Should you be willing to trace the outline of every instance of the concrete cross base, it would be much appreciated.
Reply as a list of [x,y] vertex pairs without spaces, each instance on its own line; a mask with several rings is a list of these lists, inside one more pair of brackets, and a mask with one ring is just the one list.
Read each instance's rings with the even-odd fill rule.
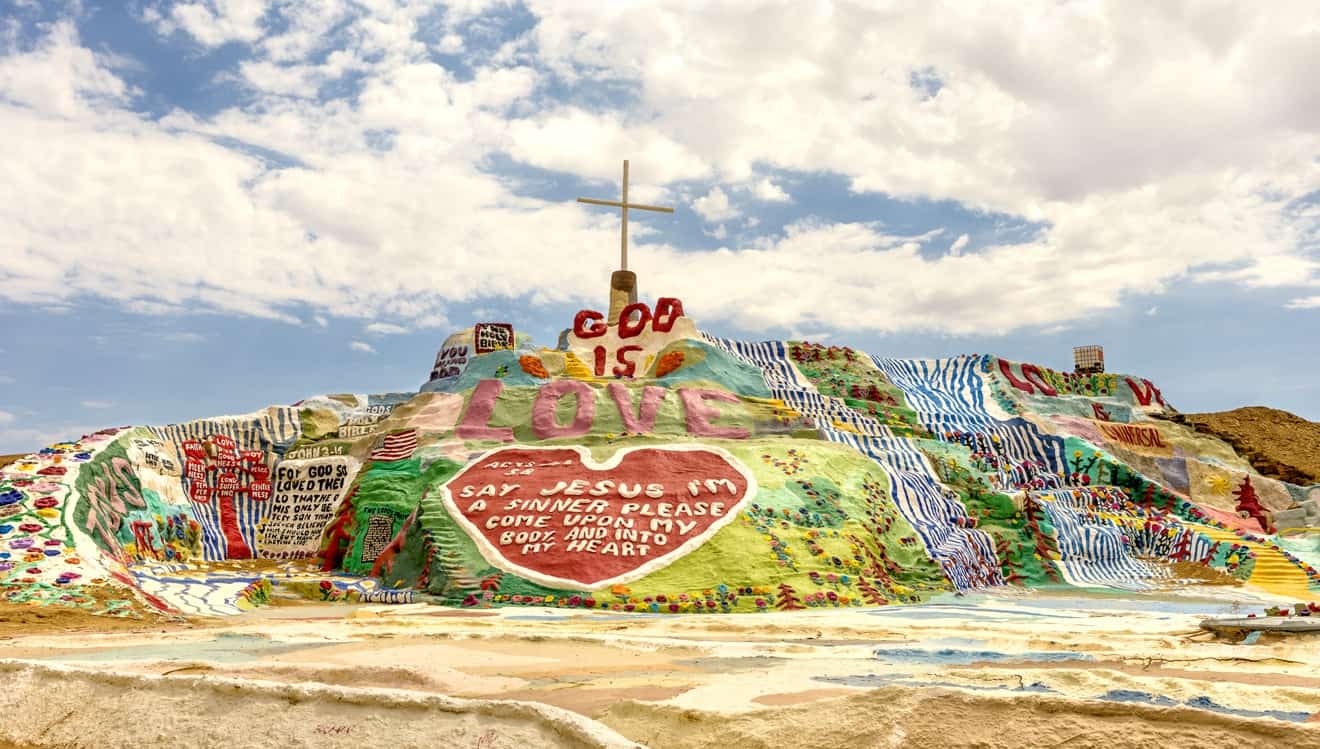
[[610,286],[610,300],[608,316],[608,324],[613,325],[617,324],[624,307],[637,301],[636,275],[633,271],[619,270],[612,272]]

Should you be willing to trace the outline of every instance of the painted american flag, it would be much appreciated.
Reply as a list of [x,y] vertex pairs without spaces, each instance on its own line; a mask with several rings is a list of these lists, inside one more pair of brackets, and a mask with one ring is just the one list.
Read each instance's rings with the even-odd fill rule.
[[384,437],[383,442],[372,452],[370,457],[374,461],[393,461],[405,459],[411,456],[418,444],[418,434],[416,428],[407,431],[390,434]]

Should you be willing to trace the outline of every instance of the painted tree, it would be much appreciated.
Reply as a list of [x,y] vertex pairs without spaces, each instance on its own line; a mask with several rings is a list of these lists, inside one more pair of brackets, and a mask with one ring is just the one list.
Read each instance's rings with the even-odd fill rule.
[[1054,561],[1059,552],[1057,542],[1052,533],[1047,532],[1041,525],[1041,520],[1046,511],[1041,507],[1038,501],[1028,496],[1024,506],[1024,515],[1027,521],[1027,527],[1035,539],[1035,554],[1040,558],[1042,567],[1048,576],[1057,583],[1062,580]]
[[1191,533],[1185,531],[1178,533],[1174,543],[1174,547],[1170,556],[1176,561],[1188,561],[1191,557]]
[[805,608],[801,600],[797,595],[795,589],[785,581],[778,586],[779,593],[776,599],[776,607],[782,611],[800,610]]
[[1014,566],[1013,550],[1009,537],[999,538],[996,548],[996,552],[1001,564],[1001,574],[1006,584],[1013,584],[1020,585],[1024,584],[1025,576],[1019,573],[1018,568]]
[[1245,476],[1243,482],[1234,494],[1238,501],[1235,507],[1240,516],[1255,518],[1263,531],[1270,532],[1271,528],[1266,509],[1261,504],[1254,488],[1251,483],[1250,476]]
[[868,603],[878,606],[887,605],[888,601],[878,589],[864,578],[859,577],[857,581],[857,587],[861,592],[863,597]]

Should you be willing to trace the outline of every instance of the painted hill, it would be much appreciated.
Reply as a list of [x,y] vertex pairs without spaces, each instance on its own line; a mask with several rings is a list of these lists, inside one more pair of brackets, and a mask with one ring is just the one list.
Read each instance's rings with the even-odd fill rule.
[[1176,422],[1158,387],[1144,379],[1114,374],[1078,376],[980,354],[936,360],[893,359],[799,341],[744,343],[702,335],[674,299],[659,299],[655,308],[633,304],[616,326],[584,309],[554,347],[540,347],[508,325],[479,324],[446,340],[427,382],[416,392],[326,395],[249,414],[163,426],[108,430],[50,447],[0,470],[0,596],[11,602],[70,605],[123,614],[146,607],[183,614],[231,615],[284,594],[325,600],[430,601],[459,606],[535,605],[683,614],[914,603],[939,592],[1001,585],[1106,587],[1133,590],[1239,580],[1298,601],[1317,597],[1308,538],[1291,547],[1269,533],[1275,511],[1306,521],[1320,491],[1261,476],[1228,443]]

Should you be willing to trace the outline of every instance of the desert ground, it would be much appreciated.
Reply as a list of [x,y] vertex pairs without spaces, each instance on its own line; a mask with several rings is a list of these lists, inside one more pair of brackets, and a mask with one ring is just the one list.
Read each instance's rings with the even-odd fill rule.
[[1249,644],[1212,636],[1197,627],[1204,616],[1244,614],[1270,602],[1238,589],[1192,591],[1133,595],[1039,591],[948,596],[927,604],[873,609],[679,617],[537,609],[465,611],[418,604],[400,606],[277,604],[240,617],[189,622],[120,620],[111,629],[75,616],[16,617],[10,610],[0,625],[1,710],[8,717],[0,731],[0,747],[176,746],[412,746],[443,741],[455,746],[838,747],[842,746],[1115,747],[1320,745],[1320,636],[1266,636]]

